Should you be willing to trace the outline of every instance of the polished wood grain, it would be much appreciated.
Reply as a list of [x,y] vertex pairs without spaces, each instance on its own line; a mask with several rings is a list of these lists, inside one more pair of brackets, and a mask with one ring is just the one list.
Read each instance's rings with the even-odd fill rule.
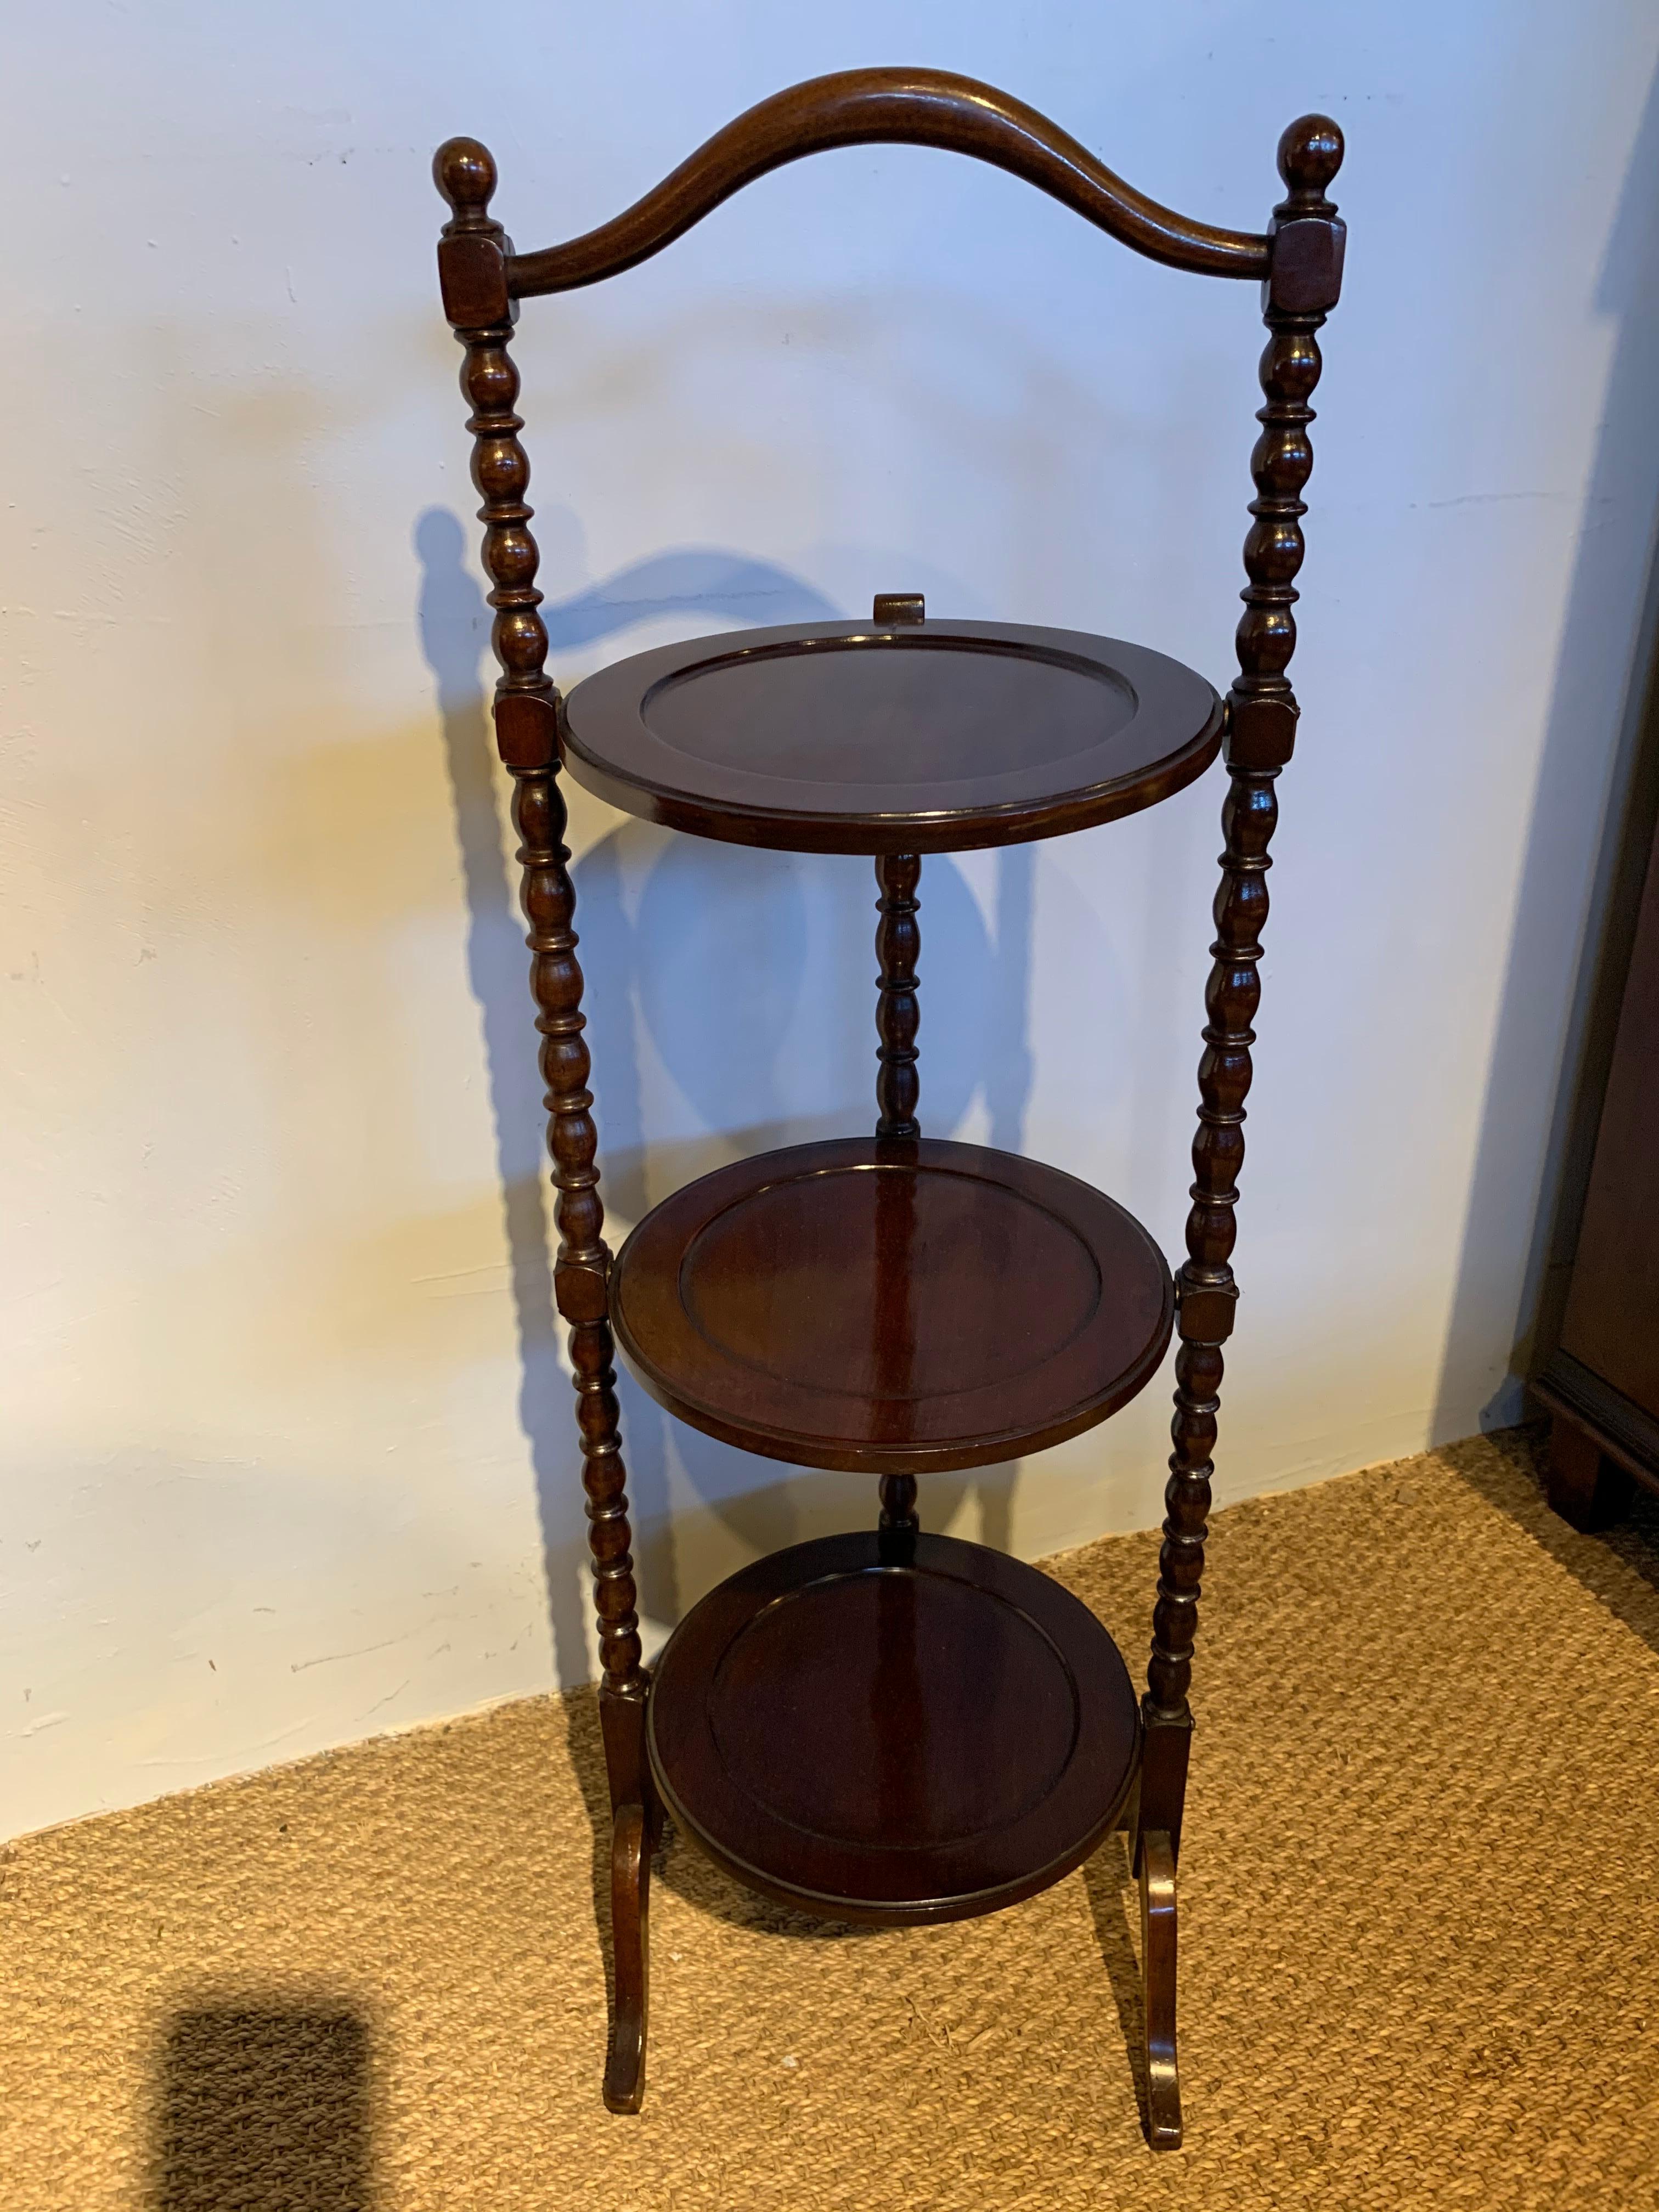
[[[902,1163],[906,1173],[882,1176],[877,1182],[875,1245],[881,1260],[873,1327],[892,1366],[902,1375],[914,1374],[916,1347],[914,1243],[917,1212],[912,1170],[919,1136],[918,1008],[919,902],[915,895],[922,865],[918,855],[882,855],[875,862],[880,918],[876,938],[878,965],[878,1150],[880,1158]],[[916,1477],[910,1472],[889,1469],[881,1474],[879,1528],[884,1562],[902,1565],[910,1558],[918,1526]],[[921,619],[918,599],[914,617],[901,614],[897,619]]]
[[493,708],[498,749],[514,781],[513,808],[548,1122],[558,1244],[554,1275],[556,1304],[568,1326],[602,1665],[600,1705],[616,1824],[611,1893],[616,1972],[612,2041],[605,2078],[605,2099],[615,2110],[637,2110],[643,2084],[649,1843],[658,1819],[643,1749],[646,1694],[608,1301],[611,1255],[605,1238],[591,1092],[564,803],[556,778],[557,695],[545,669],[548,641],[536,580],[539,559],[526,495],[530,473],[515,406],[520,379],[508,351],[512,311],[475,283],[477,252],[498,252],[505,236],[487,213],[496,176],[491,158],[475,141],[454,140],[437,155],[435,179],[453,211],[440,246],[447,304],[464,350],[461,386],[470,403],[473,481],[483,499],[483,556],[494,616],[492,641],[501,672]]
[[1176,2039],[1177,1903],[1175,1854],[1167,1832],[1148,1829],[1141,1836],[1139,1881],[1141,1912],[1141,1973],[1147,2069],[1147,2134],[1151,2148],[1161,2150],[1178,2148],[1183,2140]]
[[[496,742],[513,775],[558,1203],[558,1305],[569,1324],[600,1619],[617,1984],[605,2101],[637,2111],[644,2081],[649,1858],[665,1802],[712,1855],[761,1892],[833,1917],[920,1921],[994,1909],[1059,1878],[1119,1821],[1132,1827],[1141,1892],[1151,2144],[1181,2141],[1176,2021],[1176,1881],[1193,1717],[1188,1697],[1223,1362],[1237,1292],[1231,1264],[1278,774],[1291,756],[1297,709],[1288,678],[1320,325],[1340,290],[1346,230],[1327,192],[1343,154],[1336,125],[1304,116],[1279,146],[1286,193],[1264,235],[1193,222],[1135,192],[1048,119],[995,89],[938,72],[891,68],[819,79],[762,101],[617,218],[570,243],[521,256],[489,212],[495,167],[477,140],[449,141],[434,168],[452,211],[438,248],[445,312],[462,343],[497,654]],[[549,676],[510,338],[520,298],[599,281],[653,255],[746,183],[807,153],[885,140],[940,147],[995,164],[1038,186],[1135,250],[1181,269],[1261,281],[1267,332],[1237,677],[1224,708],[1200,677],[1146,649],[1080,633],[929,619],[919,594],[879,595],[870,623],[798,626],[661,648],[590,678],[562,705]],[[1224,741],[1230,779],[1179,1317],[1174,1441],[1147,1690],[1138,1711],[1119,1655],[1087,1611],[1036,1571],[921,1528],[917,1475],[1037,1450],[1104,1417],[1146,1382],[1168,1344],[1177,1291],[1152,1239],[1111,1200],[1049,1168],[919,1134],[917,890],[922,855],[1060,834],[1154,805],[1203,772]],[[612,1262],[604,1237],[559,767],[624,811],[702,836],[805,852],[864,852],[878,858],[878,1133],[738,1163],[654,1208]],[[648,1676],[641,1656],[611,1356],[612,1330],[648,1391],[693,1425],[765,1455],[879,1476],[880,1527],[757,1561],[694,1607]],[[1598,1377],[1565,1373],[1560,1385],[1600,1407]]]
[[611,1916],[617,1997],[602,2094],[608,2109],[621,2112],[638,2112],[644,2094],[648,1990],[648,1910],[652,1844],[645,1808],[635,1800],[621,1805],[614,1814],[611,1844]]
[[501,757],[510,769],[544,769],[556,763],[556,694],[544,666],[548,643],[536,580],[539,552],[529,526],[533,512],[525,500],[530,464],[518,434],[525,427],[515,410],[520,380],[508,349],[515,312],[506,297],[468,280],[477,254],[501,248],[505,233],[487,210],[497,179],[493,158],[476,140],[448,141],[434,159],[434,178],[453,210],[440,240],[440,270],[447,311],[465,351],[460,386],[471,410],[466,425],[473,438],[471,475],[482,498],[484,565],[491,580],[492,644],[500,670],[493,713]]
[[516,299],[571,289],[615,276],[661,251],[742,187],[781,166],[830,149],[878,143],[903,143],[940,149],[983,161],[1025,180],[1134,250],[1178,269],[1255,281],[1270,276],[1273,252],[1269,237],[1224,229],[1182,216],[1132,188],[1046,117],[1003,91],[967,77],[923,69],[882,68],[848,71],[811,80],[765,99],[720,131],[641,199],[600,228],[560,246],[505,258],[505,282]]
[[632,1695],[641,1681],[641,1651],[607,1304],[611,1255],[605,1242],[581,992],[562,804],[551,774],[520,774],[516,780],[514,820],[522,839],[517,855],[523,872],[523,906],[531,923],[532,986],[543,1043],[540,1057],[557,1195],[554,1216],[560,1237],[554,1282],[560,1310],[567,1322],[581,1443],[603,1664],[607,1687]]
[[872,605],[872,622],[878,628],[921,624],[926,619],[925,596],[920,593],[878,593],[874,596]]
[[[630,1698],[641,1694],[641,1653],[607,1309],[610,1254],[604,1238],[576,935],[564,805],[555,773],[555,690],[544,666],[549,645],[535,580],[539,560],[526,498],[530,465],[519,436],[518,375],[507,350],[509,324],[460,329],[465,354],[461,386],[472,405],[473,479],[483,497],[483,562],[491,579],[492,641],[501,671],[495,705],[501,757],[514,775],[514,814],[537,1017],[560,1243],[554,1281],[561,1314],[569,1324],[606,1689]],[[444,232],[446,241],[499,231],[486,214],[495,172],[488,155],[471,142],[453,141],[438,156],[437,179],[456,213]]]
[[915,1476],[906,1474],[886,1474],[879,1480],[880,1514],[878,1525],[883,1565],[906,1565],[914,1553],[914,1540],[921,1527],[917,1510],[918,1483]]
[[889,1565],[872,1531],[828,1538],[775,1553],[728,1579],[689,1613],[659,1658],[650,1711],[650,1751],[659,1792],[677,1823],[738,1878],[770,1897],[833,1918],[896,1923],[950,1920],[1014,1903],[1070,1871],[1114,1828],[1133,1780],[1138,1737],[1136,1699],[1124,1664],[1105,1629],[1083,1604],[1041,1571],[982,1547],[924,1532],[903,1566]]
[[1002,845],[1095,825],[1153,805],[1201,775],[1220,749],[1222,703],[1206,681],[1170,658],[1123,641],[1029,625],[911,619],[762,629],[663,647],[611,665],[576,685],[564,703],[564,763],[576,781],[623,811],[705,837],[794,851],[917,854]]
[[917,964],[920,953],[919,900],[916,895],[922,866],[919,854],[882,855],[875,862],[880,920],[876,936],[878,966],[878,1137],[894,1141],[919,1136],[919,1011]]
[[[1278,817],[1274,781],[1293,750],[1297,708],[1286,671],[1296,643],[1294,580],[1304,558],[1302,490],[1312,469],[1310,399],[1322,367],[1316,336],[1323,311],[1287,309],[1269,295],[1264,314],[1270,335],[1261,362],[1262,432],[1251,459],[1256,492],[1244,548],[1245,611],[1236,634],[1240,672],[1229,695],[1226,753],[1231,785],[1223,815],[1224,844],[1199,1079],[1200,1104],[1185,1260],[1177,1278],[1179,1334],[1170,1475],[1145,1711],[1146,1748],[1139,1816],[1143,1830],[1164,1832],[1178,1863],[1192,1724],[1189,1695],[1224,1354],[1238,1292],[1231,1263],[1260,985],[1261,939],[1267,912],[1268,845]],[[1305,118],[1280,140],[1279,167],[1288,189],[1274,222],[1293,227],[1332,223],[1336,211],[1324,193],[1342,159],[1342,134],[1327,118]]]
[[1102,1421],[1151,1379],[1170,1340],[1174,1301],[1166,1261],[1147,1231],[1110,1199],[1057,1170],[991,1149],[935,1139],[895,1146],[866,1138],[798,1146],[738,1162],[684,1187],[647,1214],[617,1254],[611,1304],[618,1342],[637,1379],[667,1410],[724,1442],[796,1465],[910,1475],[973,1466],[1042,1449]]

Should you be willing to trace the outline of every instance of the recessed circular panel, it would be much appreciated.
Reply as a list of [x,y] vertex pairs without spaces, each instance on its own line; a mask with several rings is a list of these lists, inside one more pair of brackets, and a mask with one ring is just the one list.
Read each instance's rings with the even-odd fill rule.
[[1038,1163],[979,1146],[930,1139],[900,1148],[851,1138],[789,1149],[737,1163],[684,1188],[649,1213],[624,1243],[614,1262],[610,1308],[619,1347],[645,1388],[674,1414],[728,1443],[799,1465],[898,1473],[969,1467],[1043,1448],[1103,1420],[1150,1379],[1169,1341],[1175,1309],[1170,1269],[1152,1237],[1122,1207],[1078,1180]]
[[1118,670],[1074,656],[963,639],[929,641],[923,630],[918,642],[902,633],[874,641],[866,635],[756,648],[694,664],[654,684],[641,704],[646,729],[690,759],[771,778],[783,784],[846,781],[890,787],[973,784],[984,778],[1045,769],[1090,754],[1133,721],[1138,703],[1132,685]]
[[896,628],[818,624],[741,632],[655,649],[617,663],[576,685],[564,704],[561,745],[574,778],[625,811],[704,836],[791,850],[925,853],[999,844],[1081,828],[1150,805],[1193,780],[1216,755],[1222,726],[1222,705],[1210,684],[1179,662],[1126,641],[1031,626],[933,621]]
[[647,1716],[652,1769],[667,1808],[706,1850],[764,1893],[830,1917],[895,1922],[948,1919],[1012,1903],[1055,1880],[1090,1853],[1120,1814],[1135,1771],[1139,1739],[1136,1698],[1122,1659],[1103,1626],[1075,1597],[1039,1571],[986,1547],[922,1532],[901,1559],[886,1557],[874,1532],[821,1539],[762,1559],[708,1594],[676,1629],[654,1667]]
[[[723,1652],[708,1692],[709,1721],[721,1759],[734,1784],[779,1820],[828,1842],[884,1849],[896,1838],[923,1845],[963,1842],[1022,1819],[1052,1791],[1073,1752],[1079,1718],[1075,1685],[1057,1650],[1025,1613],[957,1579],[900,1569],[834,1576],[776,1600],[755,1615]],[[978,1734],[991,1743],[1025,1736],[1018,1762],[954,1759],[948,1750]],[[878,1707],[895,1698],[905,1701],[909,1723],[903,1731],[881,1727]],[[814,1747],[811,1759],[779,1759],[778,1746],[805,1737]]]
[[[787,1384],[889,1401],[945,1396],[1006,1382],[1057,1357],[1098,1309],[1101,1274],[1088,1243],[1061,1214],[1010,1187],[976,1176],[864,1163],[781,1179],[745,1194],[713,1216],[688,1246],[680,1268],[684,1309],[712,1347]],[[1041,1280],[1045,1295],[1016,1322],[1008,1310],[1007,1284]],[[920,1310],[950,1285],[949,1327],[917,1326]]]

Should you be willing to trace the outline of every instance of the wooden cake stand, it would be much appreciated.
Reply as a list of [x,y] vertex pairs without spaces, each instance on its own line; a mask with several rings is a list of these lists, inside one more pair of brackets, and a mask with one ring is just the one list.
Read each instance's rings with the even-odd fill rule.
[[[1289,195],[1261,236],[1192,224],[1139,197],[1045,119],[990,88],[928,71],[873,70],[801,85],[740,117],[627,214],[572,245],[519,256],[488,214],[495,165],[474,140],[448,142],[435,172],[453,212],[440,250],[447,312],[462,342],[500,659],[496,736],[513,776],[561,1233],[556,1291],[570,1333],[605,1672],[600,1695],[613,1811],[611,1908],[617,1983],[605,2101],[631,2112],[643,2094],[649,1861],[664,1810],[719,1864],[766,1896],[836,1920],[939,1922],[1013,1905],[1074,1869],[1116,1827],[1129,1829],[1142,1894],[1150,2141],[1181,2141],[1175,2042],[1175,1887],[1191,1723],[1188,1697],[1223,1352],[1237,1297],[1230,1257],[1277,774],[1291,753],[1297,709],[1287,679],[1319,323],[1337,296],[1343,228],[1324,192],[1341,159],[1337,126],[1312,116],[1285,132],[1279,158]],[[1066,630],[929,618],[918,595],[878,597],[870,622],[747,631],[634,655],[558,696],[548,676],[509,338],[518,299],[596,281],[648,257],[764,169],[823,147],[885,138],[947,147],[1012,170],[1153,258],[1200,272],[1261,279],[1268,331],[1237,678],[1224,704],[1202,677],[1143,647]],[[918,1119],[918,896],[922,856],[1060,835],[1151,806],[1202,775],[1224,745],[1230,781],[1186,1260],[1175,1279],[1152,1237],[1112,1200],[1060,1170],[988,1148],[922,1137]],[[773,1152],[704,1176],[651,1211],[612,1257],[604,1240],[559,769],[629,812],[708,838],[783,849],[872,854],[878,888],[876,1119],[873,1133]],[[917,1478],[1036,1453],[1105,1419],[1152,1377],[1178,1328],[1174,1449],[1146,1693],[1094,1614],[1047,1575],[987,1547],[921,1530]],[[695,1428],[765,1457],[878,1478],[878,1526],[780,1551],[732,1576],[690,1610],[649,1671],[642,1665],[613,1367],[613,1342],[653,1398]]]

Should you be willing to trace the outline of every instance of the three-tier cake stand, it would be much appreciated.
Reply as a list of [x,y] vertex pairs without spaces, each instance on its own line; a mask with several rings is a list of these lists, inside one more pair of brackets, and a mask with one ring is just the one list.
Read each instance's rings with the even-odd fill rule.
[[[750,109],[615,221],[564,246],[520,255],[488,212],[495,165],[477,141],[450,140],[434,166],[452,211],[439,251],[446,313],[461,342],[501,674],[494,722],[514,799],[557,1202],[556,1303],[569,1328],[603,1659],[600,1704],[610,1779],[615,2007],[604,2095],[614,2110],[637,2110],[644,2087],[649,1863],[663,1814],[742,1883],[816,1915],[884,1924],[945,1921],[1010,1905],[1063,1877],[1119,1827],[1129,1830],[1142,1894],[1150,2140],[1180,2142],[1175,2039],[1176,1881],[1191,1726],[1188,1695],[1223,1356],[1237,1295],[1230,1263],[1277,775],[1291,756],[1297,711],[1288,679],[1320,323],[1338,298],[1344,229],[1326,192],[1342,156],[1337,126],[1316,115],[1291,125],[1279,147],[1286,195],[1262,235],[1190,222],[1139,195],[1043,117],[984,85],[927,70],[872,70],[809,82]],[[548,673],[510,337],[521,299],[597,282],[647,258],[765,170],[819,149],[882,139],[944,147],[1013,172],[1141,252],[1182,270],[1260,282],[1267,331],[1237,677],[1224,702],[1201,676],[1142,646],[1054,629],[929,617],[918,595],[878,596],[869,621],[743,631],[634,655],[559,696]],[[918,1116],[918,890],[923,857],[1065,834],[1152,805],[1202,775],[1221,752],[1229,777],[1186,1258],[1175,1278],[1152,1237],[1114,1200],[1060,1170],[986,1147],[923,1136]],[[873,855],[878,889],[876,1116],[873,1130],[747,1158],[696,1181],[652,1210],[612,1256],[604,1235],[560,769],[619,809],[702,837],[800,852]],[[1174,1443],[1147,1687],[1141,1698],[1104,1626],[1057,1582],[1005,1554],[920,1527],[919,1479],[1037,1452],[1107,1419],[1155,1374],[1177,1332]],[[702,1431],[773,1460],[877,1477],[877,1525],[761,1558],[696,1603],[649,1670],[642,1665],[612,1346],[663,1407]]]

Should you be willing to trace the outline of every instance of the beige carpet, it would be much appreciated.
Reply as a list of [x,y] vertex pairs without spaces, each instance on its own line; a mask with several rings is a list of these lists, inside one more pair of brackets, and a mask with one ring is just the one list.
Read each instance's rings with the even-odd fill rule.
[[[0,1858],[0,2160],[5,2212],[611,2212],[1071,2208],[1651,2208],[1659,2193],[1659,1519],[1583,1540],[1544,1510],[1527,1437],[1517,1431],[1218,1516],[1197,1680],[1200,1720],[1182,1877],[1182,2036],[1188,2148],[1155,2158],[1137,2124],[1133,1903],[1116,1841],[1088,1872],[1007,1914],[941,1930],[829,1934],[750,1900],[672,1840],[654,1901],[653,2045],[645,2114],[611,2118],[598,2097],[606,2002],[591,1901],[599,1750],[592,1699],[534,1700],[24,1840]],[[1138,1659],[1145,1641],[1155,1538],[1106,1540],[1058,1563]]]

